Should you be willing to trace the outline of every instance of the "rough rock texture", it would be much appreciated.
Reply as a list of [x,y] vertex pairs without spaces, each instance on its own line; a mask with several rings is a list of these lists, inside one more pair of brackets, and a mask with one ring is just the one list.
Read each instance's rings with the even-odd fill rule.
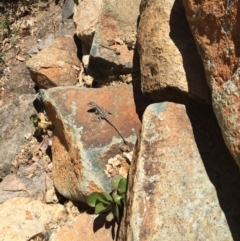
[[43,88],[45,89],[58,86],[62,86],[73,85],[77,83],[78,79],[78,73],[80,72],[71,66],[80,66],[80,61],[77,56],[77,48],[75,42],[74,37],[70,35],[66,35],[57,38],[52,43],[48,45],[41,51],[27,62],[27,68],[29,69],[32,80],[34,81],[39,88]]
[[45,180],[46,178],[46,174],[43,174],[39,177],[33,179],[35,180],[26,177],[14,174],[9,174],[11,175],[6,176],[0,184],[0,203],[2,203],[11,198],[16,197],[29,197],[40,200],[44,200],[44,194],[46,189]]
[[91,75],[100,77],[105,76],[113,75],[119,73],[128,73],[133,71],[133,62],[134,50],[136,42],[137,22],[139,14],[139,10],[140,0],[135,0],[129,1],[121,0],[117,1],[113,0],[103,0],[102,6],[102,10],[99,16],[99,22],[95,33],[93,42],[90,54],[91,54],[89,64],[88,71]]
[[38,53],[47,45],[54,41],[54,34],[50,34],[44,37],[44,38],[28,51],[28,54],[32,57]]
[[72,17],[74,13],[75,8],[77,8],[77,6],[74,2],[73,0],[65,0],[62,7],[62,20],[64,23],[67,19]]
[[62,221],[64,212],[64,206],[59,204],[51,205],[46,205],[39,201],[33,200],[29,198],[13,198],[0,205],[0,214],[1,218],[0,220],[1,240],[17,241],[36,240],[48,240],[48,239],[52,232],[56,231],[58,224]]
[[11,169],[11,162],[16,154],[21,150],[21,146],[26,142],[25,136],[28,132],[33,133],[35,128],[29,118],[34,112],[33,101],[35,99],[35,95],[29,94],[21,95],[10,103],[0,108],[0,114],[1,118],[0,127],[0,180],[10,173]]
[[81,39],[82,43],[83,43],[90,48],[91,45],[93,40],[94,35],[98,21],[98,19],[100,12],[102,4],[102,0],[86,0],[82,1],[79,1],[79,5],[77,6],[75,11],[74,13],[73,20],[76,27],[76,32],[77,36]]
[[82,51],[83,56],[82,57],[82,61],[84,65],[85,69],[87,69],[89,63],[90,51],[97,25],[102,4],[102,0],[83,0],[85,1],[80,1],[79,5],[77,6],[75,11],[74,13],[73,20],[76,28],[76,32],[77,36],[81,39]]
[[54,241],[78,241],[82,240],[101,241],[110,241],[114,240],[112,234],[112,229],[109,224],[104,227],[105,220],[105,216],[97,217],[97,215],[90,215],[86,213],[82,213],[78,218],[69,224],[66,225],[60,228],[57,233],[55,239],[54,237]]
[[240,107],[240,99],[239,95],[240,89],[240,67],[239,63],[240,57],[240,14],[240,1],[209,1],[205,0],[200,2],[192,0],[183,0],[187,16],[203,62],[207,78],[207,81],[212,91],[212,98],[214,111],[218,120],[225,141],[236,162],[240,167],[240,119],[240,115],[239,111]]
[[121,241],[140,240],[148,241],[171,240],[240,240],[239,221],[240,210],[239,205],[240,197],[239,193],[240,183],[240,175],[238,169],[224,143],[214,115],[211,109],[195,107],[190,109],[180,105],[165,102],[163,103],[150,105],[146,110],[143,117],[142,133],[138,141],[129,176],[128,197],[124,222],[121,225]]
[[[110,179],[104,174],[105,165],[109,159],[122,152],[120,149],[123,144],[123,141],[114,128],[105,121],[98,122],[95,114],[87,104],[92,101],[98,104],[108,110],[114,113],[108,116],[128,143],[130,147],[134,145],[136,140],[136,136],[140,128],[140,121],[136,112],[133,96],[132,86],[122,85],[112,87],[108,87],[97,89],[83,89],[75,87],[66,87],[49,89],[48,91],[42,91],[41,93],[46,109],[47,114],[54,126],[54,135],[52,147],[53,171],[53,177],[55,186],[62,195],[71,200],[81,201],[85,202],[87,195],[94,191],[111,190]],[[135,100],[138,97],[134,95]]]
[[142,91],[151,98],[156,101],[164,101],[168,100],[182,103],[190,98],[198,101],[211,103],[210,91],[206,83],[204,70],[188,23],[186,17],[183,5],[181,0],[169,0],[165,1],[153,0],[142,0],[141,5],[141,11],[138,32],[138,50],[140,59],[141,73]]

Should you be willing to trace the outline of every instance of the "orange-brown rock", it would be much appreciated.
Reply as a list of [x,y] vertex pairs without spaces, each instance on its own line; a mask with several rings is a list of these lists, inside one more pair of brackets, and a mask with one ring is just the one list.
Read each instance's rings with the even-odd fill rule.
[[78,82],[78,78],[79,70],[76,69],[76,67],[80,67],[80,61],[77,56],[77,48],[73,36],[69,35],[65,35],[57,38],[52,43],[48,45],[41,51],[27,62],[27,67],[29,70],[32,79],[40,89],[41,88],[47,89],[52,87],[74,85]]
[[140,18],[138,30],[138,49],[140,61],[141,75],[142,91],[153,100],[158,101],[164,101],[168,100],[180,103],[186,103],[190,99],[195,101],[211,103],[210,91],[206,83],[204,69],[186,18],[184,8],[181,0],[169,0],[165,1],[153,0],[142,0]]
[[97,215],[89,215],[86,213],[81,213],[79,217],[77,217],[74,221],[70,223],[65,225],[59,229],[54,239],[54,241],[81,241],[79,240],[86,241],[113,241],[115,236],[116,236],[116,228],[112,230],[112,226],[108,225],[104,225],[105,221],[105,217],[103,216],[99,218]]
[[240,117],[240,64],[239,66],[240,58],[240,30],[240,20],[239,16],[240,8],[240,1],[211,1],[205,0],[201,1],[189,0],[183,0],[187,16],[189,22],[202,59],[204,66],[208,84],[212,92],[212,99],[214,111],[220,125],[225,142],[238,165],[240,166],[240,131],[239,127]]
[[121,241],[137,240],[142,241],[177,240],[181,241],[212,240],[227,241],[239,239],[239,218],[240,210],[239,205],[240,197],[238,189],[240,188],[240,177],[237,165],[234,162],[225,145],[212,110],[204,107],[186,108],[182,105],[166,102],[149,105],[143,116],[142,129],[131,165],[127,196],[125,218],[121,225]]
[[53,171],[54,184],[57,189],[62,195],[71,200],[81,201],[85,202],[88,195],[95,191],[111,191],[110,181],[104,172],[105,166],[110,158],[122,153],[121,148],[123,141],[117,132],[110,124],[103,120],[99,123],[95,114],[87,104],[92,101],[108,110],[114,112],[109,117],[131,148],[135,143],[137,134],[140,128],[140,123],[134,102],[134,98],[139,98],[136,93],[133,94],[133,90],[131,86],[123,85],[117,85],[115,86],[107,87],[96,89],[86,89],[75,87],[62,87],[54,88],[41,92],[46,109],[47,114],[54,126],[54,135],[52,147]]

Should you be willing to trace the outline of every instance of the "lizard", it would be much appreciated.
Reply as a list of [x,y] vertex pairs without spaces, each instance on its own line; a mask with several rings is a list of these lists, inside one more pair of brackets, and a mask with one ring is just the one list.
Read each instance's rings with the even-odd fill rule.
[[120,55],[120,52],[116,49],[118,48],[113,48],[104,44],[99,44],[100,46],[110,50],[115,51],[113,52],[117,55]]
[[98,106],[97,104],[93,102],[89,102],[88,104],[91,108],[95,110],[95,114],[98,116],[98,120],[101,121],[103,119],[109,123],[116,131],[120,136],[123,140],[125,145],[126,144],[127,146],[127,143],[124,138],[116,127],[109,118],[108,114],[112,114],[112,112],[106,110],[102,107]]

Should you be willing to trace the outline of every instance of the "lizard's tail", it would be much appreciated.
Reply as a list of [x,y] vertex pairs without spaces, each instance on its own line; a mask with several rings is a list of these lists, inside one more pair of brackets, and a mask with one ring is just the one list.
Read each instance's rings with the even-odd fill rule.
[[112,126],[116,131],[122,139],[125,145],[126,144],[127,146],[127,142],[126,141],[119,131],[116,127],[112,125]]

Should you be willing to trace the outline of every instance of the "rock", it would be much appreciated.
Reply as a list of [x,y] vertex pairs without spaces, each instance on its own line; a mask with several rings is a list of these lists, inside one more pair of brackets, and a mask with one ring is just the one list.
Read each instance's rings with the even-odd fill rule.
[[211,98],[210,91],[207,85],[201,59],[197,51],[196,45],[186,18],[184,8],[181,0],[171,1],[173,0],[164,1],[150,0],[141,2],[141,11],[138,32],[138,49],[140,61],[142,90],[147,96],[156,101],[164,101],[168,100],[180,103],[185,103],[190,99],[201,102],[211,103]]
[[[55,34],[56,37],[67,35],[73,35],[71,36],[75,35],[75,28],[74,23],[72,19],[67,19],[63,22],[59,23],[59,27],[56,33]],[[78,43],[76,43],[76,39],[78,39],[76,35],[75,42],[78,47]]]
[[33,198],[37,200],[43,200],[45,191],[46,189],[45,181],[46,175],[44,174],[38,177],[33,179],[18,175],[14,174],[8,174],[10,175],[6,176],[0,184],[0,203],[4,203],[5,201],[14,197],[26,197]]
[[73,0],[65,0],[62,7],[62,20],[64,23],[67,19],[72,17],[74,13],[74,8],[75,10],[76,5]]
[[212,100],[214,111],[220,125],[225,142],[238,165],[240,166],[240,140],[239,136],[240,100],[239,94],[240,86],[240,77],[239,57],[240,53],[239,30],[240,23],[239,18],[240,6],[238,1],[229,2],[221,1],[204,1],[198,2],[191,0],[183,0],[188,20],[190,25],[204,66],[208,84],[212,92]]
[[33,239],[36,240],[48,240],[53,233],[56,232],[58,226],[61,222],[64,223],[62,219],[63,213],[66,212],[63,205],[58,204],[52,205],[46,205],[39,201],[33,200],[29,198],[13,198],[0,205],[0,214],[1,218],[0,223],[1,237],[3,240],[20,241],[24,241]]
[[[8,199],[15,197],[29,197],[38,200],[44,200],[48,203],[57,203],[58,201],[51,177],[51,171],[50,167],[51,161],[50,157],[44,154],[46,150],[42,143],[39,146],[39,142],[33,137],[31,133],[27,133],[25,137],[28,141],[21,146],[21,150],[19,152],[14,158],[11,163],[14,170],[14,174],[10,174],[3,179],[0,183],[0,203],[4,202]],[[38,117],[43,118],[39,114]],[[48,131],[50,137],[51,132]],[[51,142],[50,138],[48,141]],[[36,104],[36,101],[33,102]]]
[[109,228],[107,224],[107,228],[103,226],[105,221],[105,217],[103,216],[96,218],[96,215],[88,215],[87,213],[83,213],[78,217],[71,223],[64,226],[59,229],[53,241],[69,241],[67,240],[76,241],[82,240],[101,241],[110,241],[114,240],[112,237],[112,228]]
[[87,70],[89,74],[95,77],[108,77],[109,75],[120,74],[126,74],[135,71],[133,68],[133,58],[136,41],[137,27],[137,22],[139,14],[139,10],[140,0],[129,1],[127,2],[111,0],[103,0],[102,9],[99,16],[99,22],[94,37],[90,55],[89,65]]
[[20,151],[23,144],[27,142],[25,138],[25,134],[30,132],[33,133],[35,128],[29,118],[35,111],[32,103],[36,96],[32,94],[26,94],[19,96],[13,100],[8,104],[0,107],[0,115],[1,117],[0,128],[0,180],[10,173],[12,167],[11,162],[15,155]]
[[83,55],[82,58],[82,62],[84,66],[85,69],[87,69],[89,64],[90,55],[90,51],[91,47],[90,47],[84,43],[82,43],[82,51]]
[[77,35],[86,46],[90,49],[93,39],[93,38],[96,28],[98,21],[100,10],[101,10],[102,0],[85,0],[83,1],[79,1],[79,5],[77,6],[75,11],[74,13],[73,20],[76,27],[76,33]]
[[35,55],[44,48],[44,47],[52,42],[53,42],[54,38],[54,34],[50,34],[46,36],[45,36],[40,42],[28,51],[28,53],[32,58]]
[[56,203],[58,202],[58,198],[56,192],[56,190],[54,186],[53,180],[47,175],[46,176],[46,186],[45,201],[47,203]]
[[26,63],[30,73],[32,79],[36,84],[40,88],[45,88],[45,89],[58,86],[62,86],[73,85],[77,83],[78,79],[78,72],[80,72],[71,66],[80,66],[80,62],[77,56],[77,48],[73,36],[69,35],[65,35],[57,38],[52,43],[48,45],[40,52]]
[[[29,145],[25,145],[19,154],[22,154],[24,149],[29,148],[29,152],[23,156],[17,155],[12,163],[15,168],[15,174],[10,174],[5,177],[0,184],[0,204],[11,198],[16,197],[27,197],[43,201],[44,199],[46,203],[58,203],[58,198],[51,177],[51,172],[46,167],[48,163],[46,160],[46,156],[41,157],[36,155],[31,157],[33,151]],[[36,145],[32,146],[36,149]]]
[[240,240],[238,217],[240,213],[239,203],[240,199],[239,191],[240,185],[240,176],[237,168],[221,138],[221,134],[211,109],[204,107],[186,108],[182,105],[165,102],[151,105],[144,111],[142,131],[135,152],[130,170],[125,217],[121,225],[121,241],[136,240],[149,240],[153,241],[166,240]]
[[76,27],[76,32],[77,36],[81,39],[82,47],[82,55],[83,53],[82,59],[85,69],[87,69],[89,64],[90,52],[91,47],[93,40],[93,39],[97,25],[102,4],[102,0],[86,0],[79,2],[79,4],[76,8],[73,18],[74,23]]
[[[109,117],[121,134],[132,148],[135,143],[137,134],[141,124],[136,111],[133,96],[133,90],[131,86],[123,85],[116,85],[116,86],[94,89],[86,89],[75,87],[61,87],[50,89],[46,91],[42,90],[40,92],[45,105],[47,114],[54,126],[54,136],[52,146],[53,174],[54,185],[63,196],[71,200],[86,202],[86,197],[91,193],[95,191],[100,192],[104,190],[108,192],[111,191],[110,181],[104,172],[105,166],[109,159],[121,153],[121,146],[124,144],[121,138],[114,128],[105,121],[99,123],[95,114],[87,104],[92,101],[98,104],[108,110],[113,111],[113,114]],[[135,101],[140,96],[135,93],[134,94]],[[139,103],[144,104],[144,98]],[[138,113],[144,109],[137,109]]]

